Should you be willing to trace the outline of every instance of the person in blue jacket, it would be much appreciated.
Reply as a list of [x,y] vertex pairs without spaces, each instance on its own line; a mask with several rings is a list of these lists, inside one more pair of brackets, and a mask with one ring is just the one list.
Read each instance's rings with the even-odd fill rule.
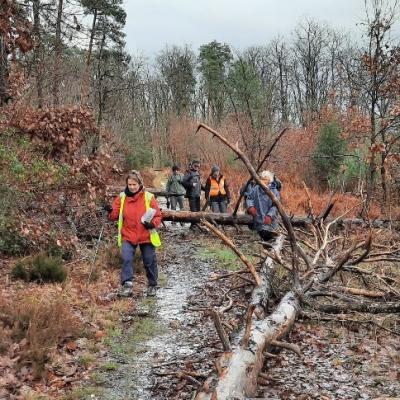
[[[275,237],[278,224],[277,218],[278,216],[278,210],[268,195],[263,190],[260,185],[256,184],[249,192],[246,199],[247,213],[253,216],[254,229],[257,231],[262,240],[269,240]],[[276,182],[274,178],[274,174],[270,171],[265,170],[260,173],[260,177],[263,183],[270,188],[270,189],[279,200],[280,198],[280,194],[277,188]]]

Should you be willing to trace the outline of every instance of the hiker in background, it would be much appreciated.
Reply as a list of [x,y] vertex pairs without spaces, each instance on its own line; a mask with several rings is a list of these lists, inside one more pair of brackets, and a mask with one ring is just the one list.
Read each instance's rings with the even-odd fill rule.
[[[277,216],[278,214],[276,206],[273,204],[271,199],[257,183],[249,193],[246,201],[247,213],[253,216],[254,228],[258,233],[262,240],[270,240],[276,236],[276,228],[278,227]],[[265,170],[259,174],[262,181],[273,193],[280,200],[280,194],[276,187],[276,184],[273,173]]]
[[200,162],[194,159],[189,165],[189,169],[184,176],[182,180],[182,184],[186,190],[186,197],[188,198],[190,211],[195,212],[200,211],[200,199],[202,187],[201,181],[200,170]]
[[183,175],[179,173],[180,169],[179,166],[175,165],[172,168],[172,173],[169,178],[166,185],[166,189],[168,198],[170,202],[171,210],[175,210],[178,203],[180,210],[184,210],[184,195],[186,192],[185,188],[182,184]]
[[225,177],[221,174],[219,166],[214,165],[211,170],[211,172],[206,182],[205,189],[205,198],[210,204],[212,211],[218,213],[227,213],[228,204],[230,203],[230,193],[228,184]]
[[158,203],[152,193],[144,191],[143,181],[139,172],[132,170],[126,178],[126,188],[113,202],[112,206],[107,205],[103,208],[109,212],[109,219],[113,221],[118,221],[118,244],[122,252],[121,289],[118,294],[123,297],[128,297],[132,295],[134,272],[133,262],[136,249],[139,245],[148,281],[148,285],[147,296],[155,296],[156,292],[158,273],[156,254],[156,247],[161,245],[159,236],[156,230],[161,223],[161,214]]

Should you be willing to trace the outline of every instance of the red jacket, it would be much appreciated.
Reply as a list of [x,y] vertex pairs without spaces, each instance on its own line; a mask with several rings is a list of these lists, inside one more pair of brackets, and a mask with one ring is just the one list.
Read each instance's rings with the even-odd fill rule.
[[[151,243],[149,231],[144,226],[141,222],[141,217],[146,213],[144,191],[142,191],[131,197],[126,196],[123,209],[122,240],[128,241],[134,244]],[[160,226],[162,217],[158,204],[154,197],[150,200],[150,207],[155,209],[156,213],[152,220],[152,222],[156,228]],[[119,217],[119,213],[121,201],[119,196],[113,201],[112,210],[108,218],[113,221],[117,221]]]

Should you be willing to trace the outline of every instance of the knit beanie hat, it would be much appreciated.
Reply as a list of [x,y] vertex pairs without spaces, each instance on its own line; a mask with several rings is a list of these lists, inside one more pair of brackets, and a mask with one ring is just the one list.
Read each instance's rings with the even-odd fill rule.
[[220,171],[220,170],[219,166],[215,165],[213,166],[212,166],[211,170],[211,174],[213,174]]

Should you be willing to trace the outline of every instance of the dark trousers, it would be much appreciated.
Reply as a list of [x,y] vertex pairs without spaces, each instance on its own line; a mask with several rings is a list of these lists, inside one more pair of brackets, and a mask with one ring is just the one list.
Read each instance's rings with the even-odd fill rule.
[[211,201],[211,208],[212,212],[219,213],[227,213],[227,210],[228,204],[226,200],[221,200],[219,201]]
[[263,241],[268,241],[274,239],[277,235],[274,231],[266,230],[259,230],[258,233],[260,237]]
[[183,210],[184,206],[184,195],[172,195],[171,194],[170,199],[171,210],[176,210],[176,207],[178,203],[179,205],[180,210]]
[[195,212],[199,212],[200,210],[200,197],[190,197],[188,198],[189,202],[189,207],[190,211]]
[[[158,272],[155,247],[149,243],[139,244],[143,262],[145,268],[149,286],[157,286]],[[127,241],[123,241],[122,246],[122,258],[123,260],[121,274],[121,281],[122,285],[125,281],[132,281],[134,274],[134,267],[133,262],[135,253],[137,246]]]

